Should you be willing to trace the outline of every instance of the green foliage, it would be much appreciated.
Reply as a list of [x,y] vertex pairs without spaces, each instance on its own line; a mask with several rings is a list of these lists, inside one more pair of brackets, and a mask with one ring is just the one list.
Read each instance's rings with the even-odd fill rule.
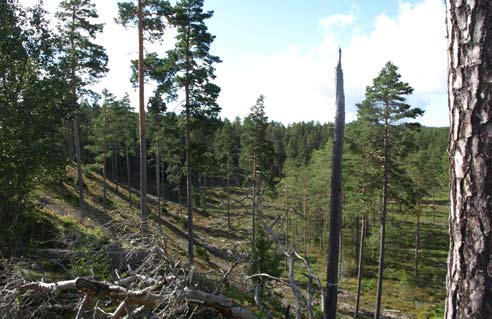
[[101,252],[94,253],[86,251],[82,249],[83,250],[75,252],[81,257],[77,258],[74,262],[70,264],[69,272],[72,277],[76,277],[89,276],[99,279],[104,280],[109,280],[111,275],[111,262],[109,258]]
[[195,254],[204,261],[208,262],[210,261],[210,257],[206,249],[200,246],[196,245],[195,248]]
[[[251,260],[247,270],[250,275],[261,273],[266,273],[277,278],[282,274],[283,270],[282,264],[283,256],[277,249],[274,243],[269,236],[269,234],[260,226],[257,231],[256,235],[255,244],[251,253]],[[270,296],[269,290],[263,288],[266,282],[270,280],[259,277],[253,277],[255,282],[261,285],[260,290],[260,294],[263,296]]]
[[[45,12],[38,6],[22,9],[13,1],[1,1],[0,6],[0,71],[2,78],[0,89],[0,231],[3,235],[1,240],[3,244],[17,232],[17,224],[24,214],[28,214],[26,197],[35,183],[59,174],[65,162],[65,155],[61,146],[64,140],[59,129],[68,121],[67,96],[68,88],[58,72],[57,56],[53,49],[56,40],[48,28],[48,24],[44,17]],[[9,245],[11,253],[15,249],[13,241]]]
[[75,96],[72,97],[74,105],[79,98],[85,94],[91,92],[86,87],[100,78],[108,71],[107,67],[108,59],[104,48],[100,45],[94,42],[97,34],[103,32],[103,24],[93,23],[92,19],[97,19],[98,17],[94,4],[89,0],[65,0],[60,3],[59,11],[55,14],[59,21],[59,31],[61,35],[59,46],[59,50],[63,53],[61,61],[61,66],[67,80],[75,91]]

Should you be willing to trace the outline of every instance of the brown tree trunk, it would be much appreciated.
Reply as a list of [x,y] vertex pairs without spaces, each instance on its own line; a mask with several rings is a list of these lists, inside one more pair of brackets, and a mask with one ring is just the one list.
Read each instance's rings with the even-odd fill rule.
[[339,269],[339,262],[342,214],[342,165],[343,143],[345,119],[345,101],[343,83],[343,74],[341,64],[341,50],[339,50],[339,59],[336,71],[336,109],[335,126],[333,144],[331,190],[330,213],[329,238],[327,269],[326,300],[326,319],[336,319]]
[[190,159],[191,161],[190,146],[190,121],[189,98],[189,88],[190,87],[186,86],[186,124],[186,161],[187,183],[187,201],[188,223],[187,227],[188,231],[188,252],[189,264],[193,265],[194,261],[193,240],[193,222],[192,199],[192,185],[191,166]]
[[[382,287],[383,283],[383,276],[385,264],[384,265],[385,249],[385,244],[387,203],[388,174],[388,161],[389,127],[388,120],[385,118],[384,131],[383,161],[383,190],[381,219],[380,232],[380,247],[378,269],[378,278],[376,302],[376,308],[374,314],[374,319],[379,319],[381,312]],[[385,106],[388,108],[388,105]]]
[[106,146],[106,113],[107,109],[105,104],[104,106],[103,123],[103,148],[102,152],[103,162],[102,166],[103,180],[103,209],[106,213],[107,205],[107,182],[106,161],[106,151],[107,153]]
[[448,80],[449,87],[450,125],[450,184],[451,209],[449,221],[450,225],[450,247],[448,259],[447,292],[445,311],[445,319],[478,318],[492,318],[492,280],[488,270],[492,248],[491,226],[492,222],[492,124],[491,120],[492,112],[492,2],[488,0],[465,1],[447,0],[448,60],[449,75]]
[[304,251],[304,255],[307,255],[307,230],[306,232],[307,224],[307,193],[306,195],[307,189],[306,185],[306,181],[304,178],[303,191],[303,241]]
[[160,156],[159,151],[160,153],[159,144],[159,136],[157,136],[156,155],[155,161],[156,179],[156,185],[157,199],[158,199],[157,203],[158,219],[158,224],[159,230],[162,234],[161,210],[161,199],[160,178]]
[[228,227],[230,231],[232,229],[231,225],[230,206],[230,161],[228,158],[227,165],[227,217]]
[[420,178],[417,182],[418,184],[417,189],[418,187],[417,196],[417,201],[416,205],[417,213],[416,232],[415,239],[415,247],[414,266],[414,277],[418,277],[418,262],[419,258],[420,238],[420,217],[421,213],[420,198]]
[[148,231],[147,222],[147,169],[146,138],[146,126],[144,92],[144,68],[143,23],[143,0],[138,0],[138,26],[139,58],[138,63],[139,85],[139,123],[140,131],[139,129],[140,141],[140,200],[141,222],[141,231],[145,233]]
[[127,114],[126,126],[125,133],[126,134],[125,141],[125,155],[126,159],[127,177],[127,182],[128,202],[128,206],[131,207],[132,205],[132,201],[131,196],[132,198],[131,183],[131,176],[129,154],[129,146],[128,125],[128,108],[126,112]]
[[367,217],[365,217],[362,221],[361,233],[359,245],[358,262],[358,271],[357,282],[356,299],[355,306],[354,319],[357,319],[359,311],[361,287],[363,266],[364,242],[364,234],[366,230],[366,225]]
[[[187,188],[187,199],[188,221],[188,252],[189,264],[193,265],[194,261],[193,232],[192,190],[191,160],[190,129],[190,83],[186,83],[185,87],[186,119],[185,117],[186,123],[186,156]],[[187,26],[187,30],[186,53],[186,75],[187,81],[189,78],[189,74],[191,67],[191,58],[189,54],[189,36],[190,28],[191,27]]]
[[79,119],[80,117],[79,112],[77,109],[73,123],[74,127],[74,142],[76,155],[77,169],[78,186],[79,198],[79,214],[81,219],[84,219],[85,207],[84,193],[83,184],[83,180],[82,163],[81,156],[80,133],[80,128]]
[[114,182],[116,186],[116,192],[120,191],[119,190],[118,170],[118,148],[116,145],[114,153],[115,159],[114,158],[115,168],[115,177]]
[[252,247],[254,252],[255,242],[255,237],[256,233],[255,226],[255,212],[257,203],[256,192],[256,153],[253,154],[252,169]]

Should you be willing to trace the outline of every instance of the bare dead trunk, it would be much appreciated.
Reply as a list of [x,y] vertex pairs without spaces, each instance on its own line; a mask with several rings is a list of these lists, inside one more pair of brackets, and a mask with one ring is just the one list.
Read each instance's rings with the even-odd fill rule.
[[339,260],[340,255],[342,211],[342,164],[343,142],[345,119],[345,101],[343,83],[343,74],[341,64],[341,50],[339,50],[339,59],[336,71],[336,111],[334,137],[333,142],[332,165],[331,188],[329,240],[327,268],[326,301],[326,319],[336,319],[339,269]]
[[492,279],[489,271],[492,241],[491,231],[492,217],[492,125],[491,121],[492,111],[492,89],[491,85],[492,71],[492,2],[488,0],[465,1],[447,0],[447,8],[448,52],[450,124],[450,186],[451,210],[449,219],[450,227],[450,247],[448,259],[447,292],[445,311],[445,319],[472,318],[492,318]]
[[140,138],[140,200],[141,222],[141,230],[144,234],[148,231],[147,218],[148,220],[147,203],[147,169],[146,138],[146,120],[145,116],[144,83],[144,51],[143,40],[144,42],[143,33],[143,0],[138,0],[138,26],[139,58],[138,64],[139,84],[139,124],[140,128],[139,132]]

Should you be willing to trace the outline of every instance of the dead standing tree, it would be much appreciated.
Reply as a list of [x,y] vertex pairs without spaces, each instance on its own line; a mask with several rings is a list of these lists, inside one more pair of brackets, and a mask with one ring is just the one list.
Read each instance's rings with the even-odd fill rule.
[[342,211],[342,164],[343,142],[345,119],[345,103],[343,83],[343,73],[341,65],[341,51],[339,48],[339,60],[336,69],[336,113],[333,145],[332,166],[331,191],[330,212],[330,222],[329,243],[327,267],[326,303],[326,313],[323,314],[329,319],[336,319],[337,303],[339,255],[340,254]]
[[449,148],[450,162],[451,209],[450,216],[450,247],[448,259],[447,291],[445,319],[492,318],[492,278],[488,270],[492,248],[491,218],[492,174],[492,88],[491,84],[492,72],[492,2],[488,0],[467,1],[447,0],[448,66],[449,72],[448,83],[449,87],[450,127],[450,144]]

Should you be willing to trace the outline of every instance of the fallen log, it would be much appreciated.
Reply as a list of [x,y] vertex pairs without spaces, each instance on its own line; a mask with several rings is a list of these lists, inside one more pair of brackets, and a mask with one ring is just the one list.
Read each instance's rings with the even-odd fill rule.
[[51,283],[33,282],[25,284],[17,288],[18,292],[22,294],[30,290],[40,291],[50,293],[57,293],[67,290],[77,290],[84,293],[84,297],[97,298],[109,297],[120,302],[120,306],[115,313],[119,317],[126,314],[128,306],[123,307],[126,303],[131,305],[144,306],[151,310],[172,302],[177,305],[189,304],[195,306],[205,308],[212,308],[222,315],[230,318],[239,319],[253,319],[257,317],[248,310],[239,306],[232,300],[222,295],[215,295],[198,290],[190,289],[186,287],[180,291],[156,292],[146,288],[139,290],[130,290],[124,287],[107,282],[95,280],[87,277],[80,277],[75,279]]

